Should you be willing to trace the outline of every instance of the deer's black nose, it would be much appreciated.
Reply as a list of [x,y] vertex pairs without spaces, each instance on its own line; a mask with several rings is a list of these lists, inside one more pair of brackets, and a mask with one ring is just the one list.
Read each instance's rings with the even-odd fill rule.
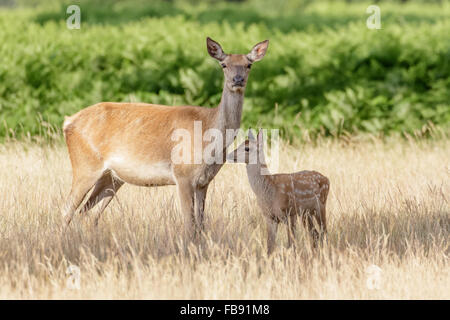
[[233,79],[234,85],[243,85],[244,82],[244,78],[242,76],[238,75],[234,76]]

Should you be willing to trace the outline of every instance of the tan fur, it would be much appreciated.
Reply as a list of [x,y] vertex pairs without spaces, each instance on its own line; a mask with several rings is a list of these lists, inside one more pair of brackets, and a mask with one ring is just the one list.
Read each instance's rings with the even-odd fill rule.
[[[85,205],[81,208],[81,212],[88,211],[100,201],[104,201],[96,219],[96,224],[101,214],[118,190],[125,182],[141,186],[177,185],[181,208],[185,217],[186,233],[190,237],[196,224],[197,230],[203,229],[203,218],[204,204],[208,185],[223,164],[176,164],[171,161],[171,151],[179,141],[172,141],[172,135],[175,129],[187,129],[191,134],[191,140],[188,147],[193,159],[194,149],[194,121],[201,121],[203,132],[213,127],[225,133],[225,129],[237,129],[240,125],[244,93],[249,71],[248,66],[251,62],[247,56],[262,58],[267,48],[267,41],[257,44],[249,55],[225,55],[219,44],[208,38],[207,41],[209,54],[227,66],[224,69],[225,81],[221,102],[217,108],[206,108],[194,106],[168,106],[140,103],[124,103],[104,102],[88,107],[65,119],[63,129],[71,161],[73,173],[72,189],[62,212],[68,225],[75,212],[92,187],[93,191]],[[245,80],[239,83],[235,81],[237,76]]]
[[[247,172],[250,184],[257,197],[258,203],[267,220],[268,232],[267,246],[269,255],[273,250],[279,222],[286,222],[289,226],[288,237],[289,247],[293,244],[297,216],[300,216],[305,226],[311,234],[313,242],[313,248],[317,246],[318,241],[322,241],[323,237],[326,233],[326,202],[330,185],[329,179],[316,171],[303,171],[287,174],[261,174],[268,172],[264,157],[262,132],[261,130],[256,141],[250,134],[250,139],[241,144],[236,150],[229,154],[227,158],[235,162],[239,161],[238,154],[245,154],[243,160],[247,165]],[[256,163],[250,163],[250,159],[256,159]]]

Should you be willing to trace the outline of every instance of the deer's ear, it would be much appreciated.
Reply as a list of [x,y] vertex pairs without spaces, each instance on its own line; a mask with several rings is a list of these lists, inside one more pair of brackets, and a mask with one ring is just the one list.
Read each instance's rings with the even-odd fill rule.
[[256,140],[254,136],[251,128],[249,128],[248,134],[249,140]]
[[257,136],[258,145],[262,145],[263,141],[263,129],[260,129]]
[[247,56],[248,59],[253,62],[261,60],[264,56],[267,50],[269,42],[269,40],[265,40],[265,41],[259,43],[254,46],[251,51]]
[[215,42],[215,41],[208,37],[207,38],[207,49],[210,56],[217,60],[222,61],[226,58],[226,54],[223,51],[219,43]]

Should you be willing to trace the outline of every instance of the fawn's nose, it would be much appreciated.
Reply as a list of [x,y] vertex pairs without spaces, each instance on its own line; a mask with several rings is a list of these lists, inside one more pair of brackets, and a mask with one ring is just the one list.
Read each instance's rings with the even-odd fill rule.
[[241,86],[242,86],[244,82],[244,78],[240,75],[237,75],[233,77],[233,81],[234,85]]

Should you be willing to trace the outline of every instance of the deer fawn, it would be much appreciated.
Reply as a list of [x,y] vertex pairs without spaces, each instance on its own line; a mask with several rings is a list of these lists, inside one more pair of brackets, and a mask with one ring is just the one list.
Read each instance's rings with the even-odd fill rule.
[[[219,61],[223,69],[225,80],[221,100],[217,108],[208,108],[192,106],[169,106],[140,103],[124,103],[102,102],[86,108],[65,119],[63,128],[73,170],[72,188],[63,209],[63,215],[68,225],[74,214],[92,188],[93,190],[87,201],[81,208],[80,212],[84,213],[103,200],[101,207],[95,218],[96,226],[100,216],[121,186],[126,182],[140,186],[153,186],[176,185],[181,209],[184,215],[186,234],[190,239],[194,231],[203,230],[203,213],[208,185],[225,162],[209,164],[202,160],[201,163],[173,163],[171,154],[176,142],[171,139],[172,132],[180,128],[194,135],[194,121],[200,121],[202,125],[202,135],[207,129],[215,128],[224,134],[227,129],[237,130],[240,126],[245,88],[252,63],[261,60],[265,55],[268,45],[268,40],[256,44],[249,54],[225,54],[220,45],[208,37],[207,42],[207,49],[210,56]],[[228,146],[234,141],[235,133],[230,142],[222,144],[224,155]],[[188,149],[193,155],[194,151],[193,142],[189,141]],[[206,143],[202,140],[200,148]]]
[[[320,239],[321,243],[326,230],[326,202],[330,186],[329,179],[315,171],[302,171],[289,174],[268,174],[263,147],[263,133],[260,129],[256,141],[250,129],[249,139],[245,141],[236,149],[227,156],[228,161],[246,163],[247,173],[250,185],[257,197],[258,203],[267,219],[268,235],[267,245],[269,254],[273,251],[279,222],[285,221],[289,226],[288,231],[288,246],[293,245],[297,215],[300,215],[305,226],[311,234],[314,249]],[[319,230],[317,230],[313,219],[315,219]]]

